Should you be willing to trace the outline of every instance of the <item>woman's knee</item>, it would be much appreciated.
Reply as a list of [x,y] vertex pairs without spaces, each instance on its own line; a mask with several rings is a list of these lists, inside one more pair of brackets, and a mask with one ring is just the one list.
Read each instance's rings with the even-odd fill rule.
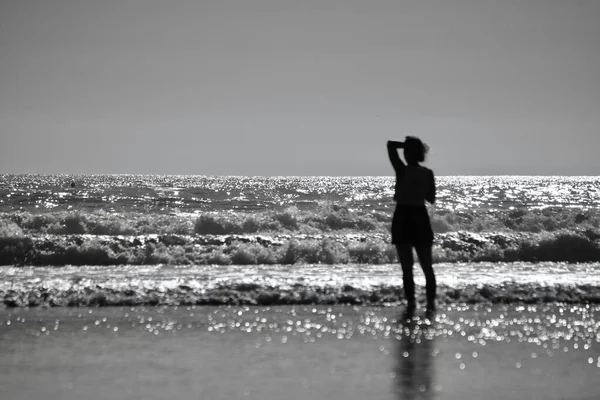
[[430,247],[417,247],[416,250],[419,261],[422,265],[428,265],[428,266],[432,265],[432,248]]
[[427,280],[434,279],[435,279],[435,276],[433,268],[431,263],[427,264],[421,263],[422,270]]
[[427,283],[431,283],[435,285],[436,284],[436,280],[435,275],[432,270],[430,273],[425,273],[426,284]]

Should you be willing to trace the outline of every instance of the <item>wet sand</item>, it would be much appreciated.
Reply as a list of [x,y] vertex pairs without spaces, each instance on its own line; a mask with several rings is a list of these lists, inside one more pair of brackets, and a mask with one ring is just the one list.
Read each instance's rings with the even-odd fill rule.
[[419,311],[411,321],[402,317],[401,308],[336,306],[218,307],[17,308],[0,310],[0,399],[162,399],[166,398],[243,399],[365,399],[456,399],[475,398],[498,399],[596,399],[600,391],[600,306],[553,304],[531,305],[446,305],[430,320]]

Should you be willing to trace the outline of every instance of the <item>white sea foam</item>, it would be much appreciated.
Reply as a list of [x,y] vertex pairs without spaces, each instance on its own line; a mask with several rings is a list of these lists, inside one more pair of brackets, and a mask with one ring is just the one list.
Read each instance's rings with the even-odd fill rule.
[[[306,265],[301,268],[283,265],[265,266],[114,266],[96,267],[92,266],[70,267],[0,267],[0,296],[6,306],[43,305],[196,304],[333,304],[337,303],[370,304],[398,303],[403,298],[400,267],[394,264],[377,266],[351,265]],[[474,264],[436,264],[439,299],[441,303],[465,302],[470,303],[493,302],[513,303],[518,302],[535,303],[558,302],[600,302],[600,264],[522,263],[478,263]],[[417,266],[416,282],[421,292],[425,282]]]

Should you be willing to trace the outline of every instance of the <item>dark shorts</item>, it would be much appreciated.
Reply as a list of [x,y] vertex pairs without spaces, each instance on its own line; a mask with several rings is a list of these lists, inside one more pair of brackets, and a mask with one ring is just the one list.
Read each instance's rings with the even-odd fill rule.
[[433,243],[433,233],[429,217],[425,206],[411,206],[398,204],[394,213],[391,230],[393,244],[409,244],[417,247],[424,246],[431,246]]

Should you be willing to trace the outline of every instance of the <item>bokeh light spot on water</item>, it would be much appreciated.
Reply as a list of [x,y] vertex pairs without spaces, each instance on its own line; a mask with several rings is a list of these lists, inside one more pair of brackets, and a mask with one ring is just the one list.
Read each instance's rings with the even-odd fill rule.
[[[439,313],[428,319],[418,314],[408,321],[397,314],[394,307],[360,307],[336,306],[318,316],[319,310],[313,306],[296,306],[293,313],[290,307],[237,307],[197,308],[194,316],[183,306],[178,312],[174,307],[136,307],[125,311],[114,308],[99,308],[94,310],[94,317],[80,317],[85,311],[72,309],[54,310],[65,314],[60,317],[44,317],[43,309],[17,309],[2,318],[2,331],[21,331],[40,340],[50,340],[63,332],[86,338],[104,331],[118,337],[132,337],[131,331],[136,335],[222,335],[234,332],[240,335],[248,335],[252,348],[261,349],[276,346],[312,345],[327,340],[351,341],[356,337],[383,341],[377,343],[378,353],[385,357],[392,355],[408,362],[428,354],[437,362],[450,359],[456,370],[477,370],[478,366],[490,360],[489,352],[512,341],[528,346],[526,352],[520,354],[507,365],[533,373],[538,369],[544,374],[544,359],[553,358],[552,363],[564,357],[577,357],[585,367],[600,368],[600,357],[598,353],[598,334],[600,305],[563,305],[562,316],[555,304],[546,304],[529,307],[511,304],[492,306],[456,304],[447,306],[447,312]],[[440,352],[440,346],[446,341],[463,344],[458,347]],[[48,336],[53,326],[61,328]]]

